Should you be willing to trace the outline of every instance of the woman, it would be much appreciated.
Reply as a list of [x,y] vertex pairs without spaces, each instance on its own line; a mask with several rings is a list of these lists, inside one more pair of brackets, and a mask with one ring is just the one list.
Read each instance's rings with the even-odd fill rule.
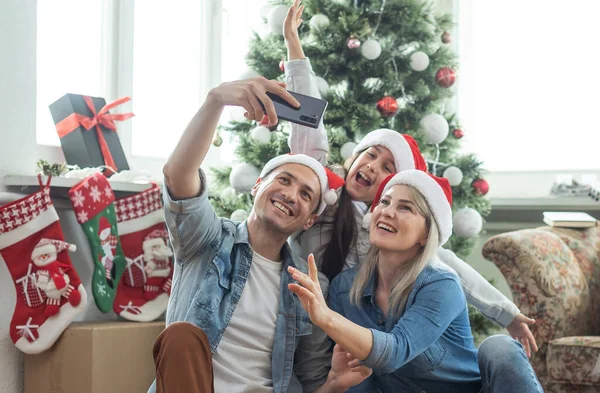
[[[373,200],[380,185],[386,176],[409,169],[427,170],[426,164],[414,139],[392,130],[381,129],[370,132],[360,142],[342,170],[346,183],[340,190],[337,204],[327,209],[310,229],[292,238],[290,242],[295,252],[306,259],[310,253],[315,254],[318,269],[331,280],[343,270],[363,262],[366,258],[369,247],[369,232],[361,226],[363,218]],[[469,265],[456,256],[452,251],[441,248],[437,250],[438,258],[457,272],[469,303],[474,306],[484,315],[507,329],[511,335],[525,346],[528,355],[538,348],[528,326],[536,321],[523,315],[516,306]],[[304,54],[298,34],[298,27],[302,22],[301,16],[304,6],[300,6],[300,0],[295,0],[289,10],[284,23],[284,36],[288,53],[288,61],[284,64],[288,89],[299,93],[319,97],[315,76],[309,61]],[[329,149],[326,132],[322,123],[317,130],[293,124],[288,142],[292,152],[310,155],[325,165]]]
[[309,257],[309,276],[293,268],[288,269],[298,284],[289,284],[289,289],[298,296],[314,324],[322,329],[340,346],[357,359],[348,362],[350,366],[366,366],[373,369],[373,375],[350,391],[355,392],[467,392],[543,392],[521,345],[507,336],[493,336],[481,345],[493,345],[497,359],[492,369],[481,358],[479,365],[477,351],[472,338],[465,298],[457,275],[437,258],[437,249],[447,241],[452,232],[451,189],[446,179],[437,178],[422,171],[408,170],[387,178],[381,186],[381,200],[374,203],[370,225],[370,239],[372,248],[366,261],[360,266],[344,271],[333,280],[329,289],[329,308],[322,294],[314,258]]

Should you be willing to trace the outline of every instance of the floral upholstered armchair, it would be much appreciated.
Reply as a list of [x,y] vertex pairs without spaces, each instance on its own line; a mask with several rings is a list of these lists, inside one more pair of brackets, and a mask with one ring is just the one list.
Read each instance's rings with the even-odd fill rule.
[[600,227],[581,230],[541,227],[501,234],[490,238],[483,247],[483,256],[497,265],[507,280],[515,302],[524,314],[536,319],[536,326],[532,329],[540,351],[532,355],[531,362],[546,392],[553,393],[583,393],[600,392]]

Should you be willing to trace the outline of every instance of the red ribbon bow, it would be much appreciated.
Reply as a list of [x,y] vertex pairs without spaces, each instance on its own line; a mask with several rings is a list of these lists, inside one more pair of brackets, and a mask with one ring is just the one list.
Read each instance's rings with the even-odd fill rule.
[[83,96],[85,102],[93,115],[91,118],[80,114],[74,113],[56,124],[56,128],[59,136],[61,138],[75,130],[82,125],[87,131],[95,127],[97,132],[97,136],[103,158],[106,166],[115,170],[118,169],[113,159],[106,141],[101,131],[100,124],[116,133],[116,126],[114,121],[121,121],[126,120],[134,116],[134,113],[113,114],[107,112],[120,104],[130,101],[130,97],[124,97],[107,104],[97,112],[90,96]]

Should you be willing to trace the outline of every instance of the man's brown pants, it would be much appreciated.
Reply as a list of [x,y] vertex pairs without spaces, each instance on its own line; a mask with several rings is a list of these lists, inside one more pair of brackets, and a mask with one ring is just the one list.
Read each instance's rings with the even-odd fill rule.
[[156,387],[157,393],[214,393],[212,359],[211,349],[206,335],[201,329],[194,325],[186,322],[175,322],[167,327],[159,336],[154,345],[153,352],[156,369]]

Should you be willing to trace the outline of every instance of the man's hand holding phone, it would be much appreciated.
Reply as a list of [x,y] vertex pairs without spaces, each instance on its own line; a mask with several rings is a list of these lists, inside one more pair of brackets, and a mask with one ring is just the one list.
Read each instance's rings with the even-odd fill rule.
[[300,108],[300,103],[285,89],[286,83],[267,79],[263,77],[257,77],[250,79],[223,83],[210,91],[209,95],[220,104],[224,106],[240,106],[245,108],[247,112],[244,115],[247,119],[259,122],[264,117],[265,111],[269,119],[269,125],[274,125],[278,123],[278,116],[273,102],[266,92],[274,94],[279,97],[288,104],[295,108]]

